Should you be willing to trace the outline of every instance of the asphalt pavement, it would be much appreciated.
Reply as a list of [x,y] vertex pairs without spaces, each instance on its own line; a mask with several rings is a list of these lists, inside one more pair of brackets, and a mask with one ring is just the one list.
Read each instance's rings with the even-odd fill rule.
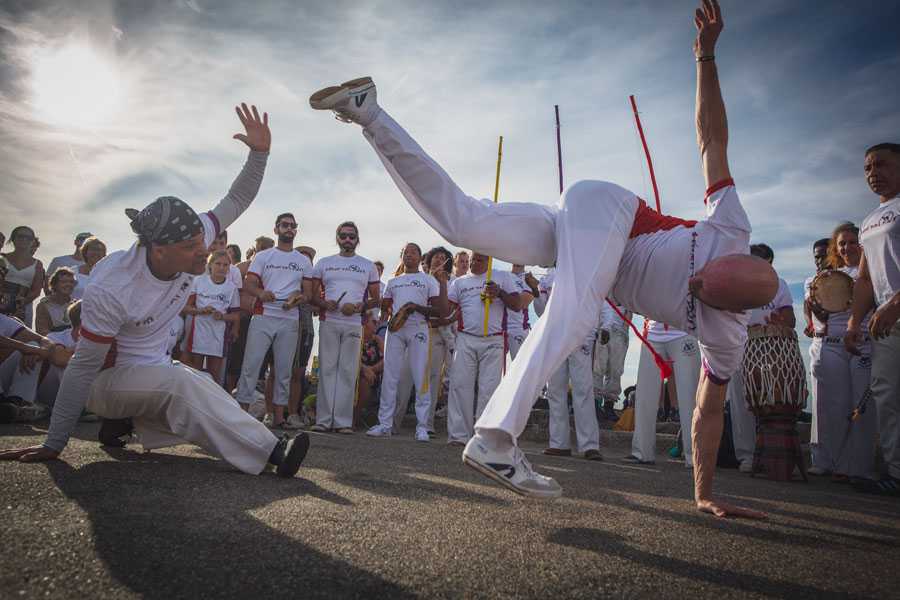
[[[142,454],[135,450],[105,450],[95,443],[97,424],[82,424],[60,461],[44,464],[0,463],[0,598],[404,598],[408,597],[561,598],[634,597],[688,598],[773,597],[808,598],[897,598],[900,566],[900,500],[867,496],[826,480],[779,483],[726,470],[717,473],[716,489],[724,498],[770,513],[766,521],[721,520],[696,512],[691,504],[692,472],[660,453],[654,466],[623,465],[624,447],[605,448],[605,462],[541,456],[539,443],[524,443],[535,466],[564,485],[565,497],[554,501],[525,500],[491,483],[461,463],[459,450],[439,442],[415,443],[409,431],[387,440],[313,433],[310,452],[296,479],[245,475],[191,445]],[[0,449],[42,441],[42,426],[0,425]]]

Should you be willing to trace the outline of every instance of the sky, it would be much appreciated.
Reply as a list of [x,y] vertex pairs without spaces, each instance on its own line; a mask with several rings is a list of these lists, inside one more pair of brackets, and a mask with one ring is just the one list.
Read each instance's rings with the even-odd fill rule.
[[[230,137],[240,129],[232,107],[243,100],[269,112],[274,142],[265,178],[255,204],[229,229],[230,239],[245,248],[259,235],[272,235],[275,214],[293,210],[301,226],[297,241],[315,247],[321,257],[336,252],[332,232],[339,221],[354,220],[361,229],[360,254],[393,267],[408,240],[427,248],[443,242],[407,205],[358,129],[308,108],[308,96],[319,88],[369,74],[376,80],[380,102],[471,196],[492,196],[498,136],[505,136],[499,201],[557,202],[558,183],[553,106],[560,107],[565,181],[600,179],[614,181],[649,199],[653,194],[627,96],[635,94],[659,183],[663,212],[686,218],[702,218],[704,188],[694,134],[693,2],[405,2],[232,2],[211,0],[58,2],[0,0],[0,232],[27,223],[43,242],[38,255],[46,265],[53,256],[70,253],[75,232],[92,231],[116,250],[133,243],[123,209],[141,208],[160,195],[177,195],[202,211],[222,197],[242,165],[247,149]],[[812,269],[811,244],[845,219],[858,223],[878,203],[861,174],[865,147],[900,138],[896,91],[900,79],[899,2],[743,2],[723,0],[725,27],[717,49],[717,62],[729,119],[731,169],[754,229],[753,239],[775,248],[775,267],[797,295]],[[634,382],[638,344],[631,343],[623,385]]]

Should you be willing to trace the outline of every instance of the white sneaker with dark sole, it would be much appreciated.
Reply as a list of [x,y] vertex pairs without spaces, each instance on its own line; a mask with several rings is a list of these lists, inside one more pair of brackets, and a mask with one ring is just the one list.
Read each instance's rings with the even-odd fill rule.
[[519,446],[512,446],[508,451],[500,452],[493,449],[477,433],[468,443],[463,452],[463,463],[516,493],[524,496],[541,499],[559,498],[562,494],[562,488],[555,480],[535,472]]
[[318,110],[330,110],[334,112],[337,119],[349,123],[356,123],[365,127],[373,121],[381,111],[377,103],[376,87],[370,76],[351,80],[339,85],[323,88],[311,95],[309,101],[311,108]]

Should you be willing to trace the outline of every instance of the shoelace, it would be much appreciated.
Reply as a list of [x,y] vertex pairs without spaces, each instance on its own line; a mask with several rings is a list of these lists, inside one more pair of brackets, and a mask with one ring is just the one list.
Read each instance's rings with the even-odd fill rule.
[[355,121],[351,118],[347,112],[338,110],[333,110],[334,115],[336,120],[346,123],[354,123]]
[[530,478],[539,479],[543,477],[535,472],[532,466],[525,456],[524,452],[516,446],[514,456],[515,461],[523,466],[526,473]]

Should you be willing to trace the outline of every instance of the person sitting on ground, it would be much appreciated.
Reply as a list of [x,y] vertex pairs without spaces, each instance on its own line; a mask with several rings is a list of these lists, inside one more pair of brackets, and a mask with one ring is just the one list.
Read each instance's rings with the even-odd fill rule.
[[49,333],[62,331],[71,327],[68,317],[67,310],[74,300],[72,294],[76,284],[75,273],[67,267],[59,267],[49,279],[49,287],[50,293],[38,302],[35,312],[35,332],[45,336]]
[[363,326],[363,339],[360,363],[360,380],[358,385],[356,402],[354,408],[354,426],[363,429],[367,429],[377,423],[377,418],[371,418],[371,423],[365,420],[366,414],[371,398],[375,395],[381,384],[384,364],[384,341],[375,334],[377,321],[372,318],[367,318]]

